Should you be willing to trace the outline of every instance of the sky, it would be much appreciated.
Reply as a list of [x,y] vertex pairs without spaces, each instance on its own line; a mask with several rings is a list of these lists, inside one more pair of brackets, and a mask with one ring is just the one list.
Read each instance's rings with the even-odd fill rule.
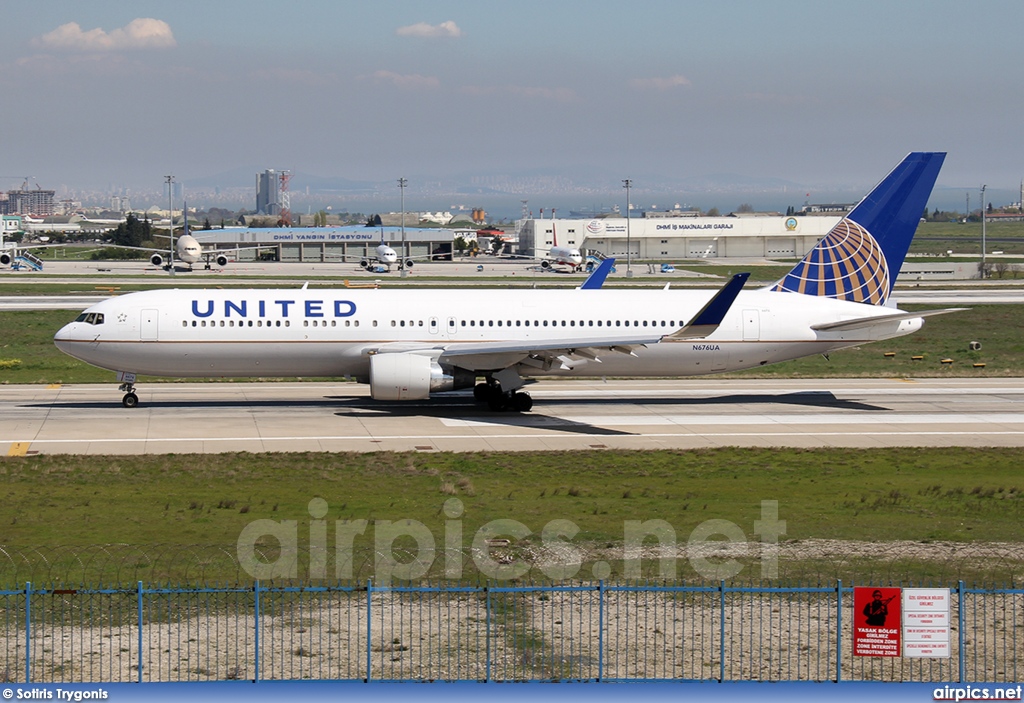
[[410,181],[505,173],[600,173],[642,184],[724,173],[868,189],[910,150],[949,151],[939,186],[1016,190],[1023,176],[1024,3],[1019,0],[773,0],[638,0],[632,3],[572,0],[454,1],[232,0],[3,2],[3,39],[0,43],[0,191],[16,187],[19,176],[30,174],[44,187],[158,187],[166,173],[188,182],[239,169],[290,168],[309,175],[376,181],[408,177]]

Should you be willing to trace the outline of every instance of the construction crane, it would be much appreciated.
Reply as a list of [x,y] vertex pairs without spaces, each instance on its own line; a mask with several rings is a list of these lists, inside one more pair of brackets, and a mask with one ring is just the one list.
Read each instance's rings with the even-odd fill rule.
[[[24,191],[28,189],[29,181],[35,177],[29,176],[0,176],[0,179],[9,180],[23,180],[20,190]],[[41,187],[37,184],[37,189]]]

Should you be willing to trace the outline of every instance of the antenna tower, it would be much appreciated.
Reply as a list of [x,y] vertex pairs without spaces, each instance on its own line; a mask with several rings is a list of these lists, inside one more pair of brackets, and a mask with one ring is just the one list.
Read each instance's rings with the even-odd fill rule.
[[289,227],[292,225],[289,184],[293,174],[290,170],[281,170],[279,175],[280,187],[279,191],[280,207],[280,213],[279,222],[282,226]]

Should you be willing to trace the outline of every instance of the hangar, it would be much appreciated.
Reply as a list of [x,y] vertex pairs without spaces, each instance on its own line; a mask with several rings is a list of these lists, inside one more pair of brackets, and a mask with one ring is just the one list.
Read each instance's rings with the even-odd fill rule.
[[[259,228],[233,228],[206,230],[192,229],[191,233],[204,245],[226,250],[238,247],[251,247],[255,245],[266,245],[266,251],[275,251],[278,262],[338,262],[357,259],[371,254],[382,239],[399,252],[403,233],[400,227],[368,227],[356,226]],[[409,255],[414,257],[440,253],[451,253],[455,238],[476,239],[476,229],[417,228],[405,227],[405,238]],[[254,251],[239,252],[239,259],[254,259],[256,255]]]
[[553,245],[556,234],[559,246],[569,246],[599,252],[605,256],[626,257],[628,248],[633,258],[645,260],[667,260],[740,257],[781,258],[801,256],[809,250],[841,220],[840,216],[757,216],[643,218],[623,218],[567,219],[529,219],[520,221],[518,230],[519,250],[523,255],[546,251]]

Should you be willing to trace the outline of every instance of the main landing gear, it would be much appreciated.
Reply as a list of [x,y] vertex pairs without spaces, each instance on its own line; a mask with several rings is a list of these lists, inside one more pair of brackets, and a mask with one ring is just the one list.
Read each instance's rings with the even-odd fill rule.
[[474,388],[474,398],[479,402],[486,403],[489,409],[493,411],[501,411],[510,410],[518,412],[527,412],[532,409],[533,403],[531,396],[525,392],[513,390],[504,392],[499,384],[494,382],[477,384]]

